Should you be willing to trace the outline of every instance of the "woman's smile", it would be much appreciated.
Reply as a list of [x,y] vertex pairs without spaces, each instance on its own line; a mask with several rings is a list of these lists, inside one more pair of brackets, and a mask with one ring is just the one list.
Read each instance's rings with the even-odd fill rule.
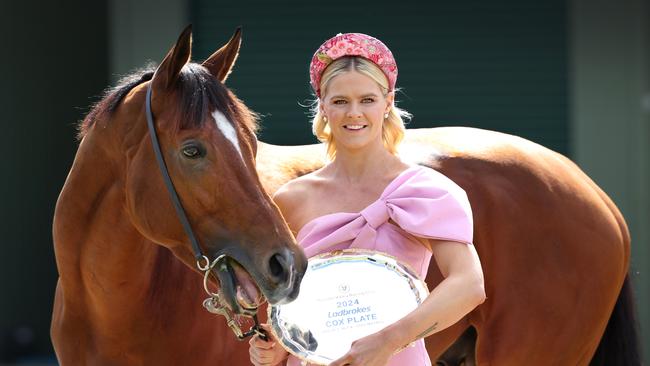
[[359,131],[364,129],[368,126],[365,124],[347,124],[342,126],[347,130],[354,131]]

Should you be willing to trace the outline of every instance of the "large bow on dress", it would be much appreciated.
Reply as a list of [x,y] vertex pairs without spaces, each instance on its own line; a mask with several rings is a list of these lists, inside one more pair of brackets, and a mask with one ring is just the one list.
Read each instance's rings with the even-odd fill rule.
[[416,237],[472,243],[473,225],[471,208],[465,191],[448,178],[437,171],[425,167],[415,166],[406,170],[396,177],[385,189],[378,200],[368,206],[358,213],[339,212],[321,216],[307,223],[299,232],[297,239],[303,247],[308,257],[324,252],[351,247],[373,249],[378,237],[382,235],[382,231],[396,231],[394,225],[387,224],[390,219],[402,230]]

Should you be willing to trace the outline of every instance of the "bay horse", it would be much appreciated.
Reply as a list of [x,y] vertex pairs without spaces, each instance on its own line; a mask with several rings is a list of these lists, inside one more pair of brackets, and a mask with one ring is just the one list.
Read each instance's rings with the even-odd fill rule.
[[[280,212],[262,186],[255,168],[257,122],[254,114],[223,85],[238,54],[242,32],[237,31],[230,41],[201,64],[189,64],[192,32],[188,27],[154,72],[146,72],[127,80],[107,95],[89,114],[81,124],[79,148],[56,205],[53,226],[53,239],[59,277],[55,294],[51,330],[52,342],[61,365],[194,365],[243,364],[248,359],[245,342],[238,342],[226,327],[226,322],[202,309],[204,282],[197,268],[205,272],[204,277],[214,276],[206,286],[211,292],[219,282],[220,298],[234,314],[248,314],[265,298],[271,303],[289,301],[297,296],[300,281],[306,268],[306,258],[296,243]],[[162,146],[162,158],[199,245],[195,253],[177,216],[155,156],[154,145]],[[156,127],[149,131],[144,109],[150,110]],[[159,144],[152,142],[153,135],[157,136]]]

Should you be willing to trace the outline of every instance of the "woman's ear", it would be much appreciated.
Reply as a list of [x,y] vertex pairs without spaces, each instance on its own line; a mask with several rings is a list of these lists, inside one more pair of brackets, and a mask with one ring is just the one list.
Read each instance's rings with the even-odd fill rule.
[[386,97],[387,106],[386,113],[390,112],[390,111],[392,108],[394,101],[394,92],[389,92]]

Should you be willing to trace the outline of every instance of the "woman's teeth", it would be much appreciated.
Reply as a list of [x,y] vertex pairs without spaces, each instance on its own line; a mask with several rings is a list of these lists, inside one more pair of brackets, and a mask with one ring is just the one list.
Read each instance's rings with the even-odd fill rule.
[[345,125],[344,128],[352,130],[359,130],[366,127],[365,125]]

